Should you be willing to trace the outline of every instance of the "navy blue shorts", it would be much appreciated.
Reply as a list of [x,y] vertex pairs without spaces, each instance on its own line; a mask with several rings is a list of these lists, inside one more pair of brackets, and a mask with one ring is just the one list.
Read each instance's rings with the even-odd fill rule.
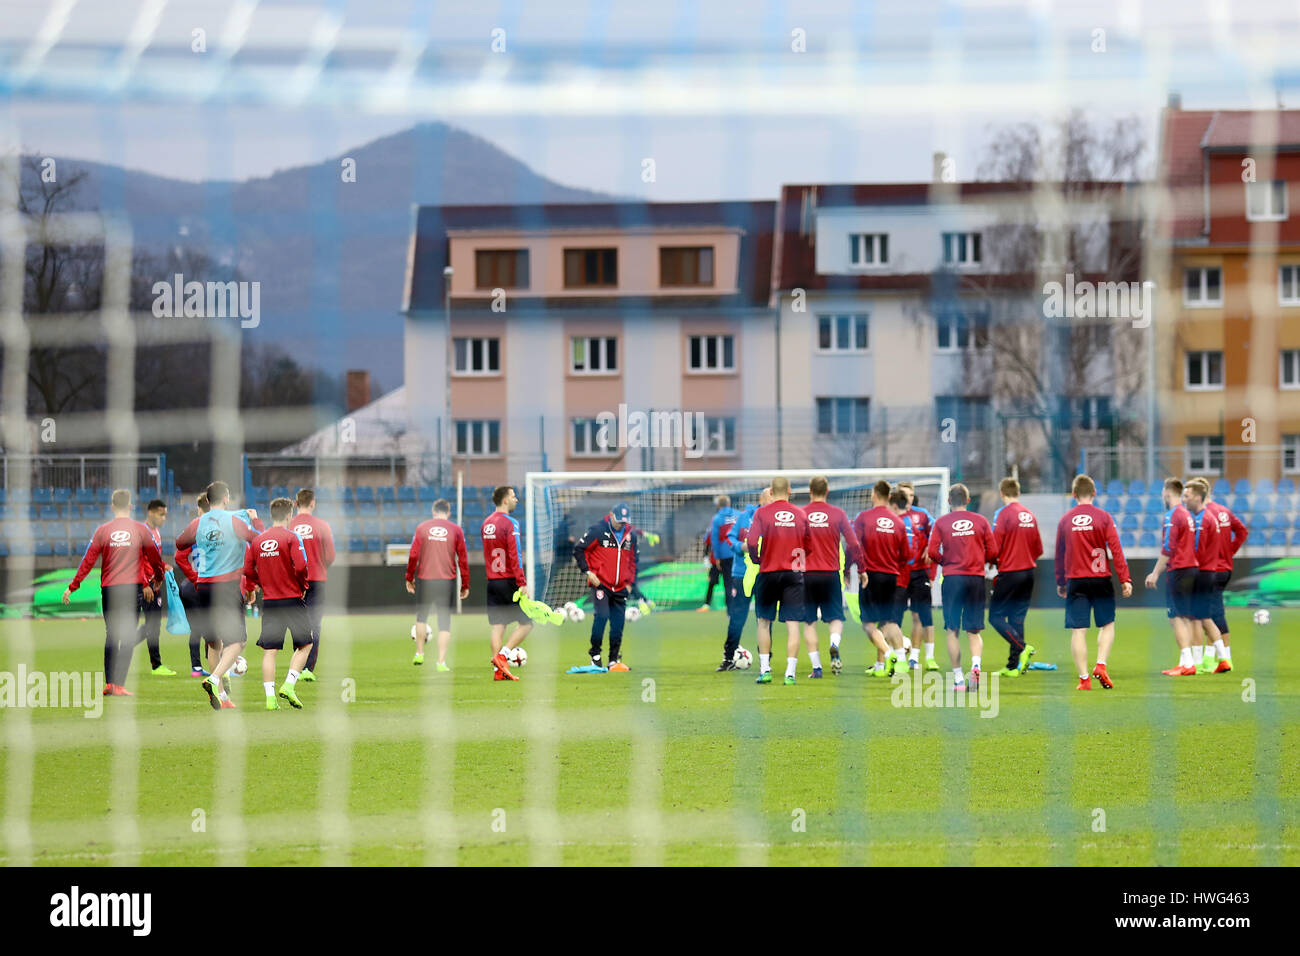
[[926,570],[911,570],[906,590],[907,609],[916,614],[922,627],[933,627],[932,582]]
[[859,596],[860,619],[864,626],[869,623],[884,624],[895,620],[895,597],[897,588],[897,574],[874,571],[868,571],[865,583],[860,587]]
[[1223,594],[1231,578],[1231,571],[1219,571],[1213,573],[1214,590],[1209,602],[1210,617],[1215,623],[1222,635],[1229,634],[1223,600]]
[[1169,569],[1166,580],[1166,598],[1167,614],[1169,618],[1178,617],[1191,618],[1195,616],[1193,611],[1194,595],[1198,568]]
[[256,645],[266,650],[279,650],[283,648],[286,631],[290,633],[294,649],[313,644],[312,633],[308,611],[302,598],[286,598],[280,599],[263,600],[261,633]]
[[967,574],[944,574],[941,586],[941,597],[945,630],[979,632],[984,628],[984,612],[986,597],[986,583],[983,575]]
[[[1198,620],[1212,619],[1212,609],[1213,600],[1216,593],[1215,576],[1214,572],[1206,570],[1198,570],[1195,575],[1192,602],[1193,617]],[[1218,597],[1221,603],[1221,591]]]
[[809,623],[816,623],[819,615],[823,622],[844,621],[842,586],[839,571],[806,571],[804,575],[804,602],[805,620]]
[[514,622],[523,624],[531,622],[520,605],[512,598],[518,587],[514,579],[487,579],[486,598],[487,613],[490,626],[504,626]]
[[417,606],[416,619],[417,623],[426,623],[431,610],[435,612],[438,631],[449,631],[451,610],[454,605],[456,592],[456,579],[419,579],[416,583],[416,600]]
[[1116,605],[1114,588],[1112,578],[1104,577],[1067,579],[1066,590],[1065,625],[1067,629],[1087,629],[1090,625],[1090,616],[1099,628],[1114,622]]
[[755,615],[757,619],[769,621],[773,620],[803,622],[805,618],[804,603],[804,574],[790,570],[776,570],[760,573],[754,585]]

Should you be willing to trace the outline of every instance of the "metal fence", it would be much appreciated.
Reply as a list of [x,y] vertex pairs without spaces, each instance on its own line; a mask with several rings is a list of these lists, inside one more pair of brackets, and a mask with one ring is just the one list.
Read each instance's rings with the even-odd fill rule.
[[167,498],[176,490],[172,476],[166,467],[166,455],[88,454],[16,455],[0,455],[0,486],[8,492],[17,488],[86,491],[125,487],[137,493],[147,489],[154,495]]

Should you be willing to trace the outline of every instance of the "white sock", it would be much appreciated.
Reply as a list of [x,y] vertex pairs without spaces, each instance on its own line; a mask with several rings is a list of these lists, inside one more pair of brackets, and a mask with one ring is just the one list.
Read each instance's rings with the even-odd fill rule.
[[926,642],[924,645],[925,653],[927,660],[934,658],[935,642]]
[[873,669],[877,671],[884,671],[886,665],[882,662],[876,662]]
[[1102,667],[1106,666],[1106,660],[1099,657],[1096,662],[1097,666],[1101,666]]
[[795,676],[797,667],[797,657],[787,657],[787,665],[785,673],[787,677]]
[[820,655],[819,651],[811,651],[809,655],[812,667],[818,670],[821,666]]
[[1193,645],[1191,649],[1194,661],[1198,662],[1204,657],[1204,644],[1199,644],[1197,645]]
[[219,691],[218,696],[219,700],[224,701],[229,699],[228,695],[224,689]]
[[1179,661],[1181,667],[1192,667],[1194,662],[1192,656],[1191,647],[1181,649]]
[[1231,648],[1227,645],[1222,645],[1220,649],[1216,644],[1216,648],[1219,652],[1220,659],[1231,662]]
[[273,681],[270,682],[264,682],[264,686],[265,692],[268,697],[275,697],[275,685]]
[[832,647],[838,648],[840,644],[841,635],[838,633],[832,633],[830,636],[830,642]]
[[964,683],[964,673],[960,667],[954,667],[953,671],[955,683]]
[[300,673],[290,668],[286,681],[289,686],[295,685]]
[[980,667],[981,659],[981,655],[972,655],[971,659],[972,667],[973,669],[977,669]]
[[919,662],[920,649],[914,645],[908,654],[909,661]]
[[904,636],[902,646],[904,651],[909,651],[913,648],[909,637]]
[[760,653],[759,657],[760,661],[760,673],[764,673],[771,670],[770,661],[770,654],[764,653]]

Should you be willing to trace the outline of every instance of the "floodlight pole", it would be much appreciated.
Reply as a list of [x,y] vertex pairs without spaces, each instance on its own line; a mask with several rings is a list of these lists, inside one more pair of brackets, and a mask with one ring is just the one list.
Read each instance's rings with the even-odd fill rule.
[[453,367],[453,343],[451,327],[451,310],[450,303],[451,283],[454,272],[453,266],[448,265],[443,268],[444,284],[444,311],[446,356],[444,429],[445,435],[444,452],[447,456],[448,474],[451,469],[452,456],[451,383]]

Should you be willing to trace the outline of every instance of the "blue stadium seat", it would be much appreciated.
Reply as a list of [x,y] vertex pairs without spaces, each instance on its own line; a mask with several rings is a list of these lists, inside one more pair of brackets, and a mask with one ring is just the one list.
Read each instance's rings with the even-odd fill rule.
[[1275,500],[1274,508],[1279,513],[1289,513],[1295,510],[1295,503],[1288,493],[1280,493]]
[[376,500],[375,489],[370,486],[361,486],[356,489],[356,500],[359,502],[373,502]]
[[1261,479],[1255,486],[1255,493],[1258,495],[1269,495],[1274,493],[1274,485],[1271,479]]
[[103,487],[95,490],[95,500],[103,504],[108,505],[111,501],[112,489],[107,487]]
[[1249,516],[1249,520],[1243,519],[1252,532],[1263,532],[1273,527],[1273,521],[1270,515],[1266,513],[1261,512],[1259,513],[1253,513]]
[[1153,532],[1148,531],[1143,533],[1138,540],[1141,547],[1148,548],[1158,547],[1159,537]]
[[354,501],[345,501],[342,508],[343,515],[348,518],[355,518],[358,513],[358,507]]
[[380,535],[382,534],[380,522],[378,518],[367,518],[359,523],[360,525],[361,533],[368,537]]
[[1251,482],[1247,479],[1238,479],[1233,486],[1233,493],[1237,495],[1249,495],[1251,492]]
[[366,550],[373,552],[379,552],[383,550],[383,543],[380,537],[375,537],[373,536],[366,539]]
[[49,541],[43,540],[38,540],[35,542],[34,553],[38,556],[51,556],[53,553],[53,546]]
[[1231,493],[1231,484],[1225,479],[1220,478],[1215,481],[1212,487],[1212,495],[1219,498],[1225,497]]
[[1284,494],[1291,495],[1295,494],[1296,489],[1294,480],[1290,478],[1282,478],[1277,485],[1277,492]]
[[1252,510],[1248,499],[1241,495],[1233,498],[1229,506],[1232,511],[1239,515],[1246,513]]
[[70,556],[70,546],[67,540],[54,541],[52,545],[53,554],[57,556]]
[[1124,494],[1124,483],[1118,479],[1112,479],[1105,485],[1105,494],[1115,496]]
[[61,517],[58,506],[51,504],[42,504],[39,510],[39,518],[43,521],[51,521],[56,520]]
[[74,500],[79,503],[85,504],[94,502],[94,493],[92,489],[82,488],[78,488],[74,495]]
[[423,503],[432,503],[438,496],[436,489],[427,485],[419,488],[417,494],[418,500]]
[[32,488],[30,491],[30,500],[35,503],[44,504],[52,502],[53,498],[52,490],[48,488]]
[[407,523],[395,518],[385,518],[382,524],[382,535],[388,541],[393,542],[409,540],[414,530]]
[[365,538],[354,536],[348,539],[347,550],[351,552],[364,552],[366,548]]
[[1134,533],[1126,531],[1121,533],[1120,537],[1121,541],[1121,546],[1125,549],[1133,549],[1136,545],[1136,538]]
[[1129,532],[1136,532],[1140,529],[1137,515],[1127,514],[1122,519],[1120,527],[1122,531]]
[[1122,511],[1126,513],[1141,514],[1144,509],[1144,500],[1139,497],[1127,497],[1122,500]]
[[396,502],[396,492],[394,488],[389,486],[382,486],[377,489],[378,493],[378,500],[382,503],[387,504]]
[[419,503],[414,500],[409,500],[400,502],[399,511],[400,515],[407,518],[418,518],[423,512]]
[[378,504],[373,501],[363,501],[358,506],[359,514],[363,517],[377,517],[379,513]]
[[1268,546],[1273,547],[1285,547],[1287,544],[1287,533],[1283,530],[1275,530],[1269,535],[1268,542]]
[[1155,497],[1148,497],[1145,501],[1144,512],[1148,514],[1164,514],[1165,508],[1162,499]]
[[73,492],[71,488],[57,488],[53,490],[53,499],[55,503],[64,503],[72,500]]
[[397,494],[397,498],[399,502],[416,502],[416,490],[411,486],[405,485],[399,488]]
[[30,489],[13,489],[8,494],[8,500],[13,503],[28,503],[31,499],[31,494]]
[[[1135,479],[1129,483],[1127,491],[1128,495],[1135,495],[1140,496],[1145,495],[1149,492],[1146,483],[1140,479]],[[1151,490],[1158,491],[1158,488]]]

